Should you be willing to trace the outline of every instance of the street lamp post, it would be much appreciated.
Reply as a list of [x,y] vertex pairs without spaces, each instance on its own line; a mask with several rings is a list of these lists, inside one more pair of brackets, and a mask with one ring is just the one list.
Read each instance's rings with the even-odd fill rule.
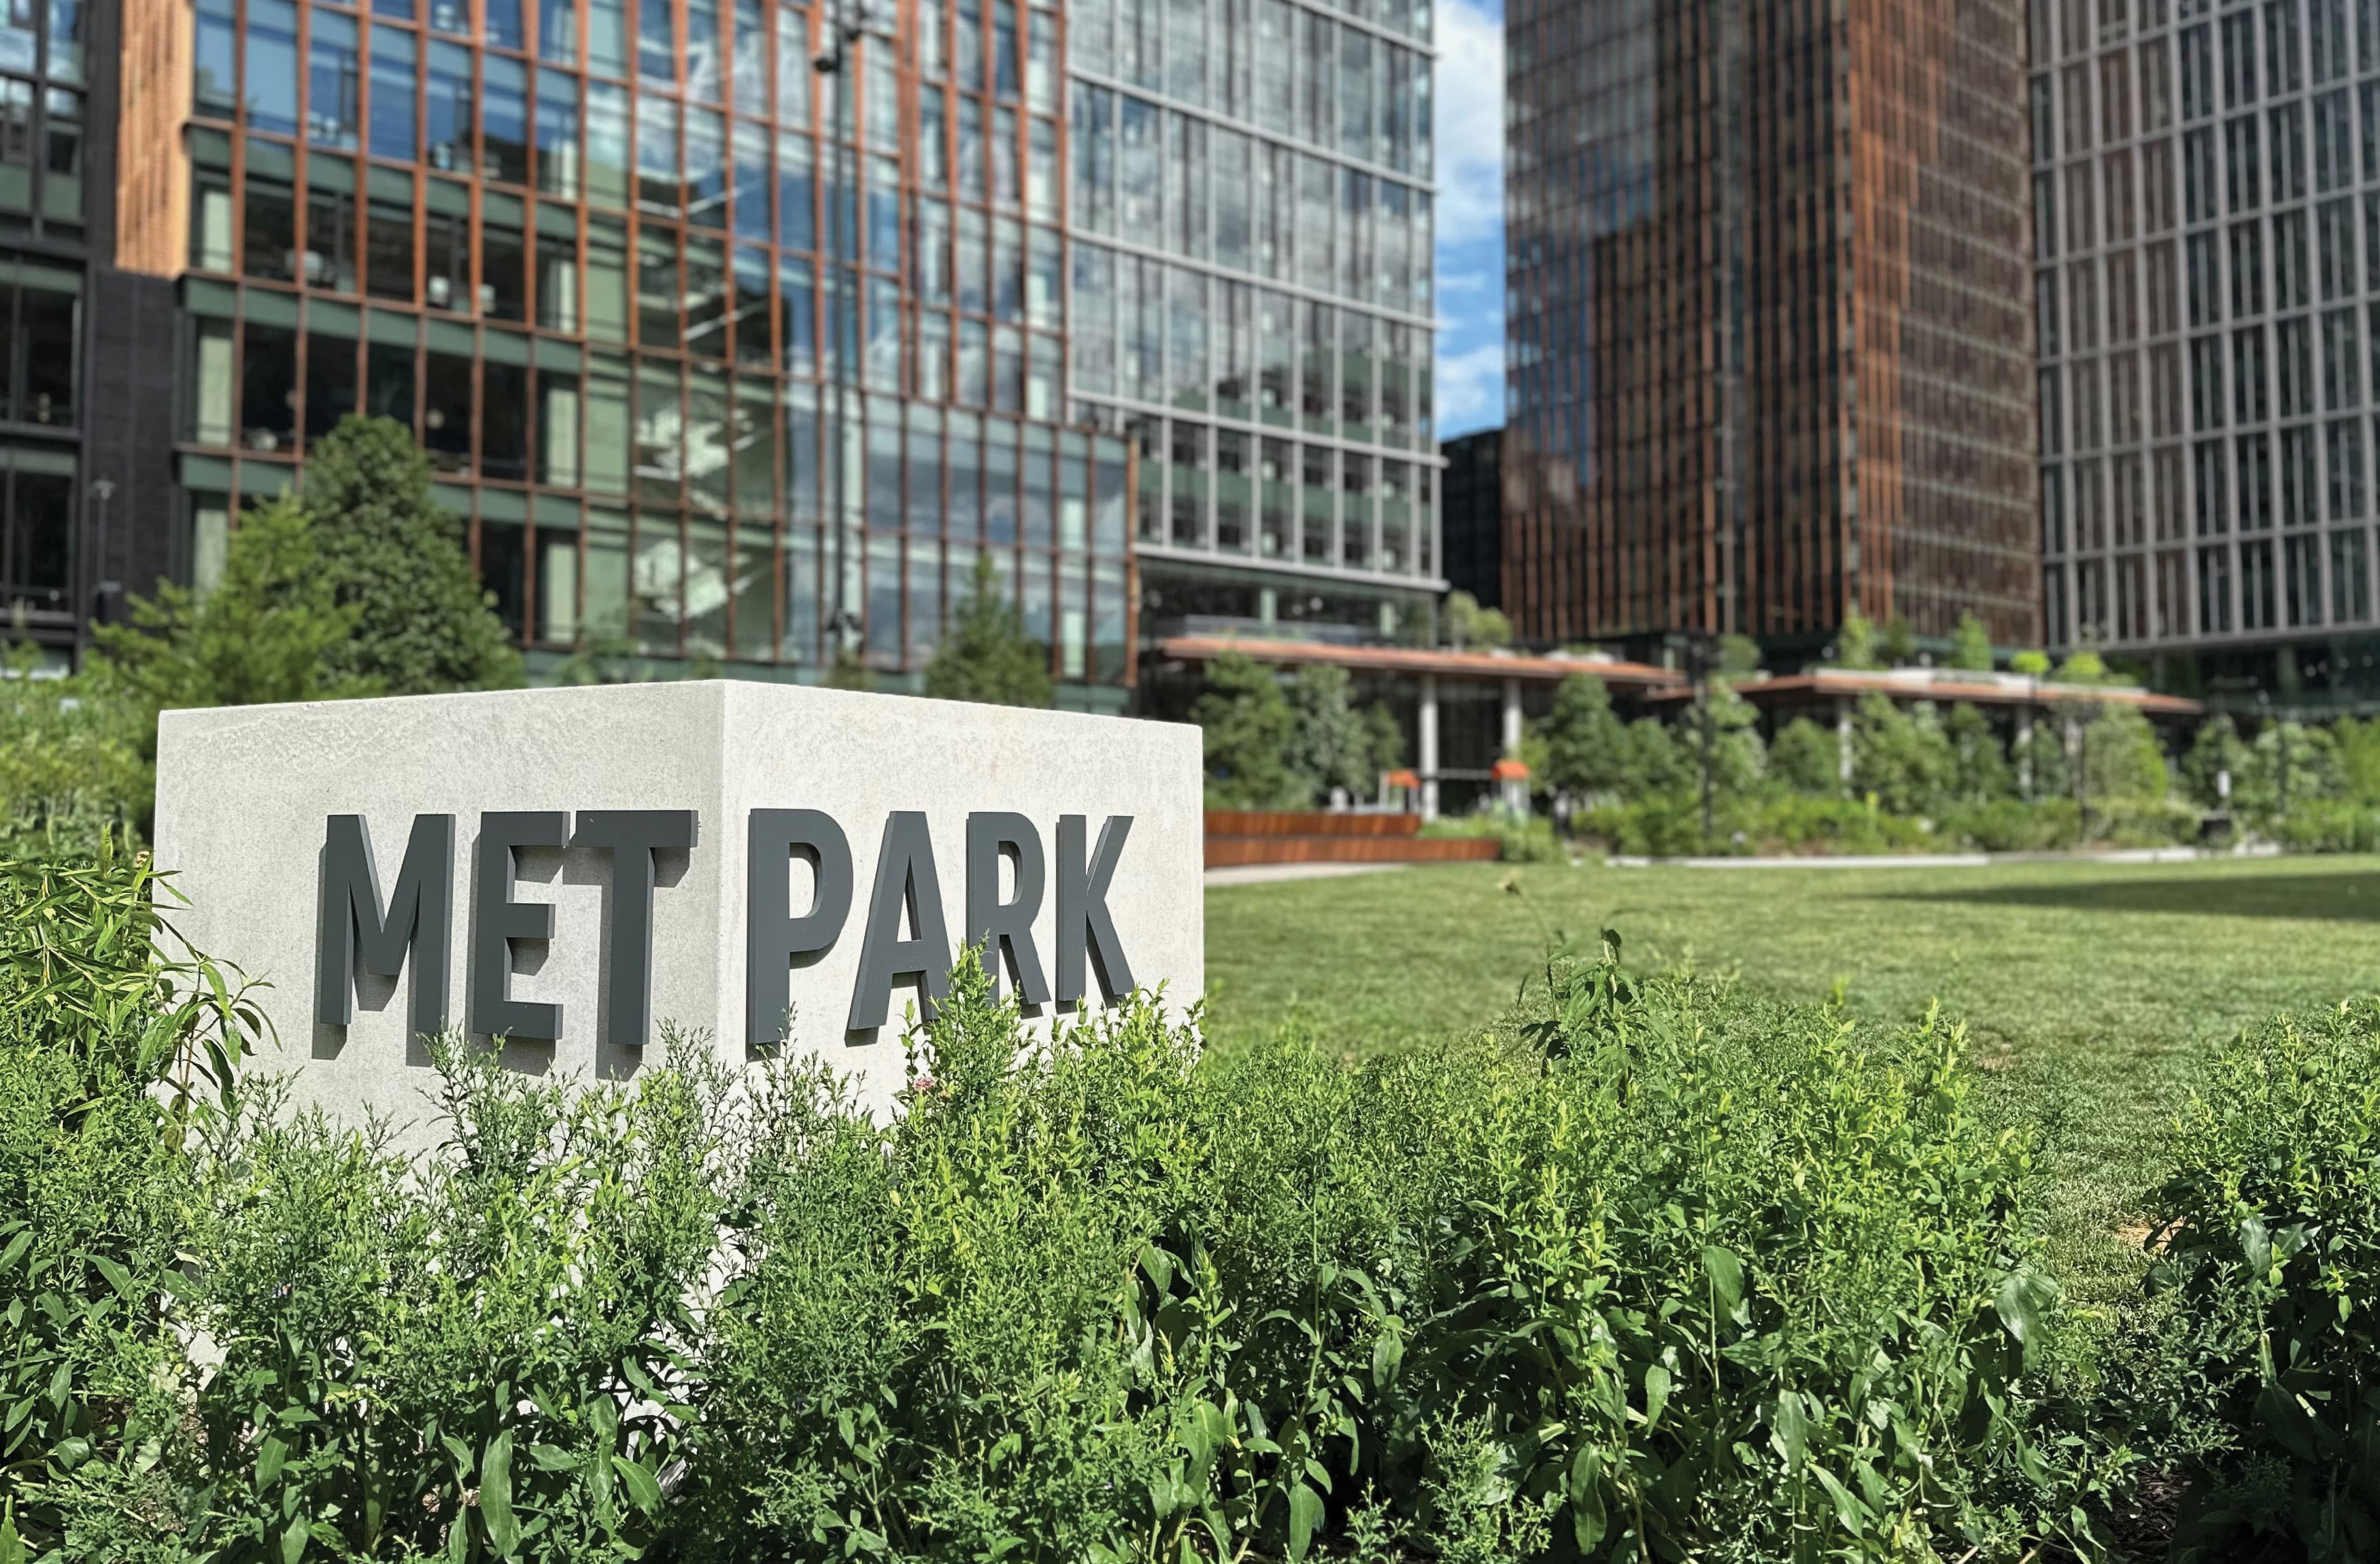
[[77,627],[78,648],[88,645],[91,628],[103,622],[107,597],[120,590],[120,584],[106,577],[110,538],[109,517],[110,504],[115,487],[111,479],[102,478],[91,483],[86,493],[96,503],[97,513],[89,598]]
[[850,358],[856,345],[857,330],[845,331],[846,309],[854,309],[847,249],[846,208],[857,199],[850,151],[856,127],[849,125],[851,94],[849,65],[851,46],[864,35],[869,19],[868,0],[835,0],[827,20],[824,46],[811,62],[816,75],[832,79],[835,99],[830,123],[834,139],[829,220],[829,352],[834,369],[828,386],[834,405],[829,423],[829,500],[833,530],[833,606],[829,624],[837,661],[850,653],[858,619],[850,601],[845,444],[850,387]]

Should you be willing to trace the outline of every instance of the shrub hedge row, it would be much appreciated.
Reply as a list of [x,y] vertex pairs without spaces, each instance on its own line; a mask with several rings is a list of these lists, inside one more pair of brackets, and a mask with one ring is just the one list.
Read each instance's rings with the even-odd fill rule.
[[2046,1545],[2086,1551],[2143,1449],[2197,1478],[2193,1537],[2262,1526],[2368,1552],[2371,1338],[2360,1288],[2373,1267],[2380,1012],[2249,1037],[2183,1124],[2165,1263],[2132,1327],[2159,1346],[2124,1374],[2099,1373],[2040,1255],[2030,1148],[1973,1109],[1961,1034],[1934,1019],[1885,1037],[1825,1008],[1773,1006],[1702,979],[1631,975],[1609,935],[1596,957],[1560,956],[1496,1028],[1351,1069],[1294,1036],[1224,1059],[1146,1000],[1035,1041],[969,963],[916,1042],[903,1113],[877,1124],[820,1065],[783,1061],[732,1077],[685,1038],[629,1083],[577,1093],[446,1041],[434,1050],[442,1146],[419,1159],[289,1107],[269,1073],[237,1062],[255,1017],[211,966],[156,956],[145,868],[110,861],[82,871],[0,870],[0,1559],[990,1559],[2015,1558]]

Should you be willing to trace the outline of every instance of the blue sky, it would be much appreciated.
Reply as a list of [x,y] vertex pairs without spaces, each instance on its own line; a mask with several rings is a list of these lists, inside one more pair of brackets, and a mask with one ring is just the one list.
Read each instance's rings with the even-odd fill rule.
[[1436,122],[1438,334],[1436,370],[1436,410],[1440,438],[1500,425],[1503,419],[1503,333],[1504,261],[1502,205],[1502,0],[1439,0]]

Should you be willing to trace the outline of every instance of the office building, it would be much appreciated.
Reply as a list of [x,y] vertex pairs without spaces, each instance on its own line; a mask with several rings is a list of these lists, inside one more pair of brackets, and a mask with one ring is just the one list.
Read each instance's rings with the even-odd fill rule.
[[1895,0],[1845,10],[1822,0],[1517,0],[1508,8],[1508,418],[1501,463],[1528,466],[1530,503],[1505,518],[1502,575],[1560,587],[1505,608],[1524,638],[1641,638],[1678,630],[1747,633],[1779,649],[1818,650],[1851,612],[1943,637],[1973,609],[2000,644],[2029,645],[2039,634],[2023,113],[2025,14],[2022,0]]
[[2061,1],[2034,7],[2031,87],[2046,609],[2049,641],[2061,648],[2090,644],[2149,666],[2168,686],[2210,694],[2367,704],[2380,697],[2371,529],[2380,316],[2380,13],[2348,0],[2287,0],[2254,6],[2196,0],[2135,0],[2129,6]]
[[1144,616],[1152,640],[1190,629],[1239,629],[1346,639],[1409,639],[1427,635],[1442,582],[1431,384],[1433,186],[1431,154],[1432,20],[1427,0],[1348,0],[1326,9],[1283,0],[1080,0],[1068,7],[1072,230],[1070,314],[1074,421],[1129,434],[1138,452],[1138,555]]
[[94,258],[104,255],[111,204],[111,101],[115,85],[112,10],[78,0],[53,0],[0,13],[0,642],[30,641],[57,667],[70,661],[107,574],[131,558],[119,532],[105,557],[78,536],[98,528],[109,497],[92,494],[89,444],[95,437],[91,413],[107,384],[91,367],[90,336],[105,316],[95,297]]
[[749,676],[810,678],[848,648],[890,688],[910,687],[984,553],[1050,653],[1065,703],[1119,709],[1133,666],[1128,444],[1065,420],[1063,23],[1060,12],[1014,0],[898,0],[838,53],[826,7],[749,0],[176,0],[129,8],[126,60],[145,62],[144,92],[128,98],[117,261],[176,289],[181,323],[172,479],[181,570],[201,584],[219,567],[239,505],[291,483],[310,446],[350,411],[390,416],[414,430],[537,677],[577,647],[705,661]]

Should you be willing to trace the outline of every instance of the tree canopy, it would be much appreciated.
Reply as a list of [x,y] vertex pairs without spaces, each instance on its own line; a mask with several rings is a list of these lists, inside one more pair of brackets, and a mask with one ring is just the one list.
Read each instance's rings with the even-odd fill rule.
[[384,694],[516,687],[524,681],[520,660],[464,551],[463,523],[433,498],[429,463],[406,429],[390,418],[349,416],[309,449],[302,475],[301,507],[314,524],[318,568],[335,602],[356,609],[352,634],[323,648],[324,673],[329,680],[369,681]]
[[956,606],[953,621],[924,672],[924,692],[933,697],[1019,707],[1046,708],[1053,704],[1054,685],[1049,668],[1049,647],[1027,635],[1019,608],[1002,593],[990,556],[978,553],[969,594]]
[[1978,616],[1971,611],[1962,614],[1953,637],[1953,644],[1949,656],[1948,666],[1958,671],[1990,672],[1994,666],[1993,651],[1988,631]]

